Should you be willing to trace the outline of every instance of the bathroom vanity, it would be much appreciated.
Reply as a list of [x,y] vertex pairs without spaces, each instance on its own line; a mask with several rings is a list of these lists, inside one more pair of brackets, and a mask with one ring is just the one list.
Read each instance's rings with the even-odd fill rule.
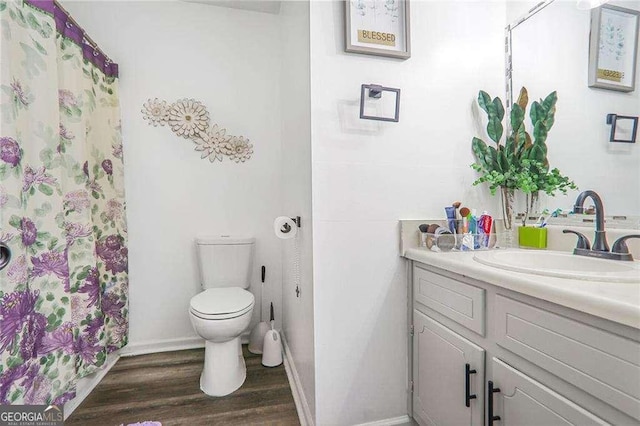
[[640,423],[640,282],[602,282],[543,276],[504,270],[483,264],[473,259],[474,252],[435,253],[421,248],[407,248],[402,251],[409,267],[410,344],[410,386],[412,390],[409,411],[420,425],[512,425],[609,424],[628,425]]

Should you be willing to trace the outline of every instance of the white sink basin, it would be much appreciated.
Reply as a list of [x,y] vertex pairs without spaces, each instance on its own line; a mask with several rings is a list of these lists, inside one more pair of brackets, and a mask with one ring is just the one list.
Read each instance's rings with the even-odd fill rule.
[[552,251],[513,250],[493,250],[476,253],[474,257],[474,261],[493,267],[513,271],[539,275],[594,281],[629,282],[640,283],[640,262],[635,261],[631,262],[600,259],[574,255],[571,253]]

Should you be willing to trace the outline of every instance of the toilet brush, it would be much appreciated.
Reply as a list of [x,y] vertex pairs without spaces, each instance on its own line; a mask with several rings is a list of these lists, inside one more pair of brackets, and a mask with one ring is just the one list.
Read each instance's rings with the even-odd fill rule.
[[274,321],[274,316],[273,303],[270,304],[270,317],[271,329],[267,331],[264,337],[262,365],[268,367],[275,367],[283,363],[282,348],[279,332],[275,330]]
[[261,287],[260,315],[260,321],[253,329],[250,334],[249,339],[248,351],[254,354],[263,354],[263,347],[264,337],[267,332],[269,328],[268,324],[263,320],[263,315],[262,308],[263,304],[264,286],[266,271],[266,267],[262,265],[261,282],[262,282]]

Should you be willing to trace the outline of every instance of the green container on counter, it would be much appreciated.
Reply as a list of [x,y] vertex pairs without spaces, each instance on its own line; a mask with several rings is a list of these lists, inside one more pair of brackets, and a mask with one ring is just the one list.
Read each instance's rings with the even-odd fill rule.
[[519,241],[519,245],[522,247],[544,249],[547,247],[547,228],[531,227],[524,226],[518,228]]

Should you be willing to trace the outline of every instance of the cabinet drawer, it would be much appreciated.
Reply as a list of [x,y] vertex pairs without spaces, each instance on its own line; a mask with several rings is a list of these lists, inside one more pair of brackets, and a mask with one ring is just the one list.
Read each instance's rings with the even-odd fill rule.
[[638,420],[640,420],[640,343],[613,334],[574,320],[501,296],[497,296],[495,314],[496,340],[497,344],[513,352]]
[[485,290],[452,279],[414,266],[413,276],[414,284],[414,297],[415,301],[441,314],[483,336],[485,332]]

